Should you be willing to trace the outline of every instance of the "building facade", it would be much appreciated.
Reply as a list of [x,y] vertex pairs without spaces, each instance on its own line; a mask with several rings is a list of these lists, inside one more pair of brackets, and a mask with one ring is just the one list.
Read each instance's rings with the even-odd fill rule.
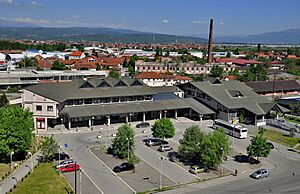
[[158,119],[164,116],[176,118],[185,116],[194,119],[201,119],[207,117],[214,117],[215,112],[198,102],[192,98],[186,99],[182,98],[182,91],[174,89],[162,89],[154,90],[137,79],[127,78],[116,79],[108,77],[103,79],[93,78],[88,80],[76,79],[71,82],[57,83],[49,83],[33,85],[28,87],[23,90],[22,99],[22,104],[24,108],[28,108],[33,114],[35,125],[35,129],[41,130],[45,130],[58,124],[63,124],[69,129],[79,127],[91,127],[104,124],[109,125],[112,123],[124,123],[134,121],[145,121],[149,119]]

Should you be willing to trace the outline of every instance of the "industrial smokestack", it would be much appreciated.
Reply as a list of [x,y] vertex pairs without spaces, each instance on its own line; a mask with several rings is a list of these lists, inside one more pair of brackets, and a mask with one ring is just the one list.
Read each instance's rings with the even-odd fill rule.
[[210,24],[209,33],[209,37],[208,52],[208,63],[211,64],[212,62],[212,53],[213,45],[212,41],[213,37],[213,19],[210,19]]

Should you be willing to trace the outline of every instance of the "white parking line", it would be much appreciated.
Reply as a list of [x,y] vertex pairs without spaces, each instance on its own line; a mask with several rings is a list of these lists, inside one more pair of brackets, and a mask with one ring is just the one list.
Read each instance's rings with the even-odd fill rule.
[[114,172],[112,171],[114,170],[112,170],[99,158],[89,149],[89,152],[98,160],[108,169],[117,177],[129,188],[135,193],[137,192],[130,186],[121,178]]
[[104,193],[96,184],[87,174],[82,168],[81,170],[86,176],[96,187],[102,194],[104,194]]
[[[158,155],[163,156],[161,157],[166,157],[161,154],[155,151],[148,147],[149,146],[143,145],[150,150]],[[175,163],[171,162],[168,162],[172,164],[173,164],[182,169],[185,171],[186,171],[186,169]],[[189,174],[192,176],[197,177],[195,178],[199,179],[199,177],[193,174]]]

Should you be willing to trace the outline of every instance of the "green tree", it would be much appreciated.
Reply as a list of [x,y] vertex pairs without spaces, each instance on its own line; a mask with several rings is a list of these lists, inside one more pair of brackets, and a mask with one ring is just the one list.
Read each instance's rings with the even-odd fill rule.
[[52,135],[51,137],[47,139],[42,142],[41,151],[44,157],[43,156],[43,161],[45,162],[49,162],[51,157],[55,154],[58,153],[58,149],[59,147],[57,143],[53,137]]
[[300,103],[298,102],[296,103],[290,104],[291,113],[297,115],[299,115],[300,113]]
[[253,157],[257,157],[257,161],[259,158],[260,157],[267,157],[269,154],[271,150],[270,146],[267,142],[267,141],[266,137],[263,136],[266,130],[265,128],[261,127],[259,127],[258,133],[255,137],[251,139],[251,143],[250,144],[247,148],[247,152],[248,156]]
[[56,59],[53,63],[53,67],[50,69],[55,70],[66,70],[67,68],[64,63],[62,63],[57,60]]
[[10,103],[9,102],[7,98],[5,93],[3,93],[0,97],[0,108],[4,106],[6,106]]
[[257,46],[257,51],[260,52],[261,50],[261,46],[260,42]]
[[132,65],[129,65],[128,68],[128,70],[131,76],[132,76],[136,75],[136,72]]
[[238,48],[236,48],[233,53],[235,55],[239,55],[239,51]]
[[153,137],[160,138],[170,138],[174,137],[175,133],[175,128],[173,124],[169,118],[163,117],[165,118],[163,118],[159,120],[155,121],[154,125],[152,127],[152,133]]
[[230,148],[229,147],[229,142],[228,137],[225,133],[223,129],[218,129],[207,135],[205,137],[201,143],[200,145],[201,153],[201,160],[205,167],[208,168],[214,168],[222,163],[223,158],[227,156],[229,152]]
[[23,67],[36,67],[38,63],[36,58],[32,57],[25,57],[21,60],[20,65]]
[[29,148],[31,144],[32,140],[33,120],[32,113],[20,107],[16,106],[5,106],[0,108],[0,160],[6,160],[9,156],[11,151],[14,151],[16,155],[23,155]]
[[222,76],[223,72],[223,68],[221,68],[221,67],[217,65],[213,65],[211,72],[211,76],[214,77],[218,77]]
[[204,137],[204,133],[203,133],[198,125],[194,125],[190,127],[185,129],[185,131],[183,135],[183,139],[180,139],[179,141],[180,145],[178,151],[179,155],[188,160],[196,163],[201,161],[201,150],[199,144],[203,141]]
[[251,65],[246,71],[246,72],[241,78],[242,81],[266,81],[267,79],[267,72],[266,68],[261,65],[256,65],[258,66]]
[[116,152],[117,156],[122,159],[128,158],[128,153],[129,155],[129,161],[131,160],[135,160],[134,152],[135,146],[134,136],[135,134],[134,130],[127,124],[123,124],[123,125],[119,127],[117,131],[116,136],[112,141],[112,148],[117,151]]
[[226,55],[226,58],[230,58],[231,57],[231,53],[228,51]]
[[295,132],[296,132],[298,131],[294,128],[290,128],[289,131],[289,136],[291,137],[295,137]]
[[112,77],[118,79],[120,78],[120,74],[116,71],[112,70],[111,72],[110,70],[109,77]]
[[239,118],[239,123],[243,123],[241,124],[245,123],[246,119],[242,114]]

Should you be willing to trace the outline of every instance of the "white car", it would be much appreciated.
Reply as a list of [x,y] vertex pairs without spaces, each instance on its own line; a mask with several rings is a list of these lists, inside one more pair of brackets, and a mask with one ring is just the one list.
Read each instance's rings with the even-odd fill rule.
[[56,165],[56,168],[59,169],[61,167],[65,166],[69,164],[75,164],[75,161],[71,160],[66,160],[64,161],[63,161]]
[[170,146],[166,144],[162,144],[161,146],[160,144],[159,151],[163,152],[167,151],[171,151],[172,150],[172,146],[171,148]]

